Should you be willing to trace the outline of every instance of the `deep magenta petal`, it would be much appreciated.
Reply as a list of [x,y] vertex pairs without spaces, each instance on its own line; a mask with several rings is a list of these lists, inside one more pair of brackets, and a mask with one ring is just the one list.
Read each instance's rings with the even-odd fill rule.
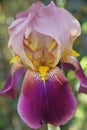
[[3,88],[2,89],[1,91],[0,89],[0,96],[3,95],[1,96],[6,96],[12,98],[14,98],[15,97],[17,93],[18,83],[20,79],[25,71],[25,69],[23,65],[18,64],[14,64],[11,69],[10,74],[9,72],[8,78]]
[[75,112],[77,104],[76,100],[69,86],[68,81],[63,75],[59,69],[57,68],[49,72],[47,80],[45,82],[41,80],[40,79],[38,73],[33,72],[28,70],[25,76],[21,93],[18,104],[18,112],[23,121],[30,127],[36,129],[40,127],[42,123],[50,123],[54,125],[61,125],[69,121],[73,116],[73,115]]
[[79,92],[84,93],[86,93],[87,95],[87,78],[84,73],[80,64],[77,59],[73,57],[66,58],[69,60],[65,60],[67,61],[61,63],[61,68],[70,69],[70,70],[74,70],[75,72],[76,77],[80,82]]
[[60,68],[65,68],[67,70],[75,70],[75,68],[72,64],[66,63],[60,63]]
[[79,68],[79,69],[76,73],[76,77],[79,79],[80,83],[79,91],[80,93],[84,93],[87,94],[87,78],[84,73],[80,65]]
[[77,102],[71,90],[68,80],[66,79],[58,68],[55,69],[50,72],[48,80],[46,82],[47,99],[48,101],[48,120],[47,118],[48,123],[50,123],[54,125],[62,125],[68,122],[73,116],[75,112],[77,104]]
[[43,121],[46,111],[45,108],[46,110],[45,94],[45,90],[44,92],[45,86],[43,82],[43,81],[40,80],[37,73],[31,71],[27,71],[25,77],[23,84],[23,86],[21,92],[21,93],[18,104],[18,112],[23,121],[29,126],[29,127],[34,128],[36,129],[40,127]]

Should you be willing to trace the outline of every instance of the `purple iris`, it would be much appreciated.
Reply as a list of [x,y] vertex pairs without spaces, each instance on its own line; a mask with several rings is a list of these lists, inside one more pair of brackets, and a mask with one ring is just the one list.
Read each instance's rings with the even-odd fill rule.
[[[16,97],[18,87],[18,83],[21,78],[23,74],[25,74],[18,103],[17,109],[19,114],[21,118],[28,126],[32,128],[37,129],[44,123],[49,123],[58,126],[62,125],[68,122],[73,116],[76,110],[77,106],[77,102],[75,97],[71,89],[68,79],[63,75],[62,69],[69,69],[74,70],[77,78],[80,82],[79,92],[87,93],[87,79],[85,76],[79,63],[75,57],[79,55],[77,52],[72,49],[73,45],[73,41],[80,35],[81,31],[80,25],[77,19],[71,14],[66,10],[62,8],[57,8],[53,2],[46,6],[40,2],[36,2],[27,10],[16,15],[16,19],[9,28],[10,39],[9,40],[8,46],[11,51],[13,55],[11,62],[13,64],[7,80],[2,90],[0,90],[0,95],[5,96],[12,98]],[[60,62],[60,66],[56,65]]]

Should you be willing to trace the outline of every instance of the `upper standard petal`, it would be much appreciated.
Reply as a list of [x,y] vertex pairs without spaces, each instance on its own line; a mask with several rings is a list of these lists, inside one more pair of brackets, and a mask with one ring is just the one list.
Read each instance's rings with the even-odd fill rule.
[[76,37],[80,35],[81,31],[81,28],[79,23],[77,19],[71,14],[66,10],[62,8],[57,8],[53,3],[52,1],[48,6],[44,6],[44,8],[41,8],[38,12],[36,16],[33,21],[33,25],[36,31],[46,35],[48,35],[52,37],[57,41],[60,46],[62,46],[62,49],[67,45],[69,48],[72,47],[72,42]]
[[[69,12],[64,9],[60,8],[57,8],[54,3],[55,2],[51,2],[48,6],[46,6],[40,2],[37,2],[31,6],[26,12],[22,12],[21,14],[18,14],[17,20],[13,22],[11,26],[9,27],[10,37],[8,45],[10,49],[14,55],[18,55],[21,59],[23,64],[35,70],[36,67],[38,63],[34,58],[32,58],[36,53],[41,52],[38,50],[38,46],[41,51],[45,50],[49,56],[51,50],[52,54],[49,59],[51,60],[52,59],[52,63],[51,67],[55,67],[59,61],[63,53],[69,50],[71,51],[72,49],[72,44],[76,37],[80,35],[81,30],[80,25],[77,19],[72,16]],[[50,40],[43,40],[45,39],[49,39],[49,38],[56,42],[46,43],[46,42]],[[50,61],[44,60],[48,63]],[[54,61],[52,58],[52,57],[54,57]],[[66,48],[67,45],[67,50]],[[37,56],[39,55],[38,53]],[[35,35],[34,33],[35,31]],[[50,44],[50,48],[49,46]]]

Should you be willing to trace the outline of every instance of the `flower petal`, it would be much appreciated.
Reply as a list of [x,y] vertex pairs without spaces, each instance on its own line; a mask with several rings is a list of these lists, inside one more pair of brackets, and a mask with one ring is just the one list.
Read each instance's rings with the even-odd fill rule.
[[[26,17],[28,18],[20,18],[14,22],[13,23],[9,28],[10,38],[8,44],[8,46],[13,53],[14,54],[15,54],[21,57],[23,62],[24,62],[32,68],[34,68],[32,62],[28,59],[30,58],[27,58],[26,54],[25,54],[23,42],[24,38],[24,34],[27,26],[28,26],[29,22],[30,22],[31,16]],[[31,30],[32,30],[30,26],[29,27],[30,32],[31,34]]]
[[72,92],[68,81],[64,76],[60,70],[59,68],[56,68],[50,72],[48,76],[49,77],[47,81],[46,82],[47,99],[48,105],[48,116],[47,121],[52,124],[54,125],[58,125],[59,126],[64,124],[68,122],[73,116],[75,112],[77,106],[77,102]]
[[[72,42],[76,37],[80,35],[81,31],[80,25],[77,19],[71,15],[68,11],[62,8],[57,8],[53,2],[51,2],[48,6],[44,6],[44,8],[41,8],[38,12],[36,16],[32,22],[33,22],[34,29],[38,32],[42,34],[44,34],[50,36],[56,40],[58,44],[60,44],[61,47],[62,45],[62,49],[66,47],[66,45],[70,48],[72,48]],[[68,26],[67,24],[68,22]]]
[[3,88],[2,89],[1,91],[0,89],[0,95],[10,97],[10,98],[14,98],[16,96],[17,92],[18,83],[20,79],[25,71],[25,69],[23,65],[19,64],[14,64],[11,69],[10,73],[6,82]]
[[38,73],[28,70],[25,76],[24,82],[23,83],[23,87],[21,91],[21,93],[18,104],[18,112],[23,121],[30,127],[36,129],[40,127],[42,123],[50,123],[54,125],[60,125],[65,123],[71,119],[76,109],[77,103],[75,98],[69,86],[67,79],[66,79],[58,68],[57,68],[53,70],[48,74],[48,77],[46,81],[41,80],[38,74]]
[[29,126],[29,127],[34,128],[36,129],[40,127],[42,123],[42,119],[44,118],[46,105],[45,98],[44,85],[43,81],[40,80],[37,73],[28,70],[26,73],[25,78],[23,83],[23,87],[22,88],[21,93],[18,104],[18,112],[23,121]]
[[[18,14],[17,16],[17,20],[13,22],[11,26],[9,28],[10,37],[8,45],[12,52],[17,55],[21,57],[24,64],[25,62],[27,66],[28,66],[34,70],[34,67],[32,62],[30,58],[27,58],[27,54],[25,53],[24,42],[24,37],[27,36],[29,37],[31,35],[32,31],[35,31],[42,35],[49,36],[56,41],[58,45],[56,50],[57,50],[55,63],[53,64],[54,66],[58,63],[61,56],[66,49],[66,45],[68,47],[67,51],[72,49],[72,43],[75,38],[80,35],[81,30],[80,25],[77,19],[72,16],[69,12],[64,9],[60,8],[57,8],[54,3],[55,2],[51,2],[48,6],[46,6],[40,2],[37,2],[31,6],[28,10]],[[66,26],[67,24],[68,22],[68,26]]]
[[70,56],[70,57],[65,58],[65,61],[62,62],[61,65],[62,68],[74,70],[77,78],[80,82],[79,92],[86,93],[87,95],[87,78],[84,73],[78,61],[75,57]]
[[28,23],[27,24],[28,20],[27,20],[25,18],[21,20],[20,19],[15,21],[16,22],[12,22],[14,23],[9,27],[10,37],[8,44],[8,47],[16,54],[20,56],[21,51],[23,54],[24,52],[23,44],[24,34],[25,30]]
[[[10,35],[14,34],[16,30],[16,26],[18,26],[23,22],[25,21],[25,18],[21,18],[19,19],[15,19],[17,20],[13,21],[11,25],[9,26],[8,31]],[[14,32],[14,30],[15,30],[15,31]]]

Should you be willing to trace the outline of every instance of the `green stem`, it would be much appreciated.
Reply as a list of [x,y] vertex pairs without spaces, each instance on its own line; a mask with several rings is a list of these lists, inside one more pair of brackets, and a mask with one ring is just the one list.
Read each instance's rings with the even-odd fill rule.
[[48,124],[48,130],[60,130],[60,127],[59,126],[55,126]]

